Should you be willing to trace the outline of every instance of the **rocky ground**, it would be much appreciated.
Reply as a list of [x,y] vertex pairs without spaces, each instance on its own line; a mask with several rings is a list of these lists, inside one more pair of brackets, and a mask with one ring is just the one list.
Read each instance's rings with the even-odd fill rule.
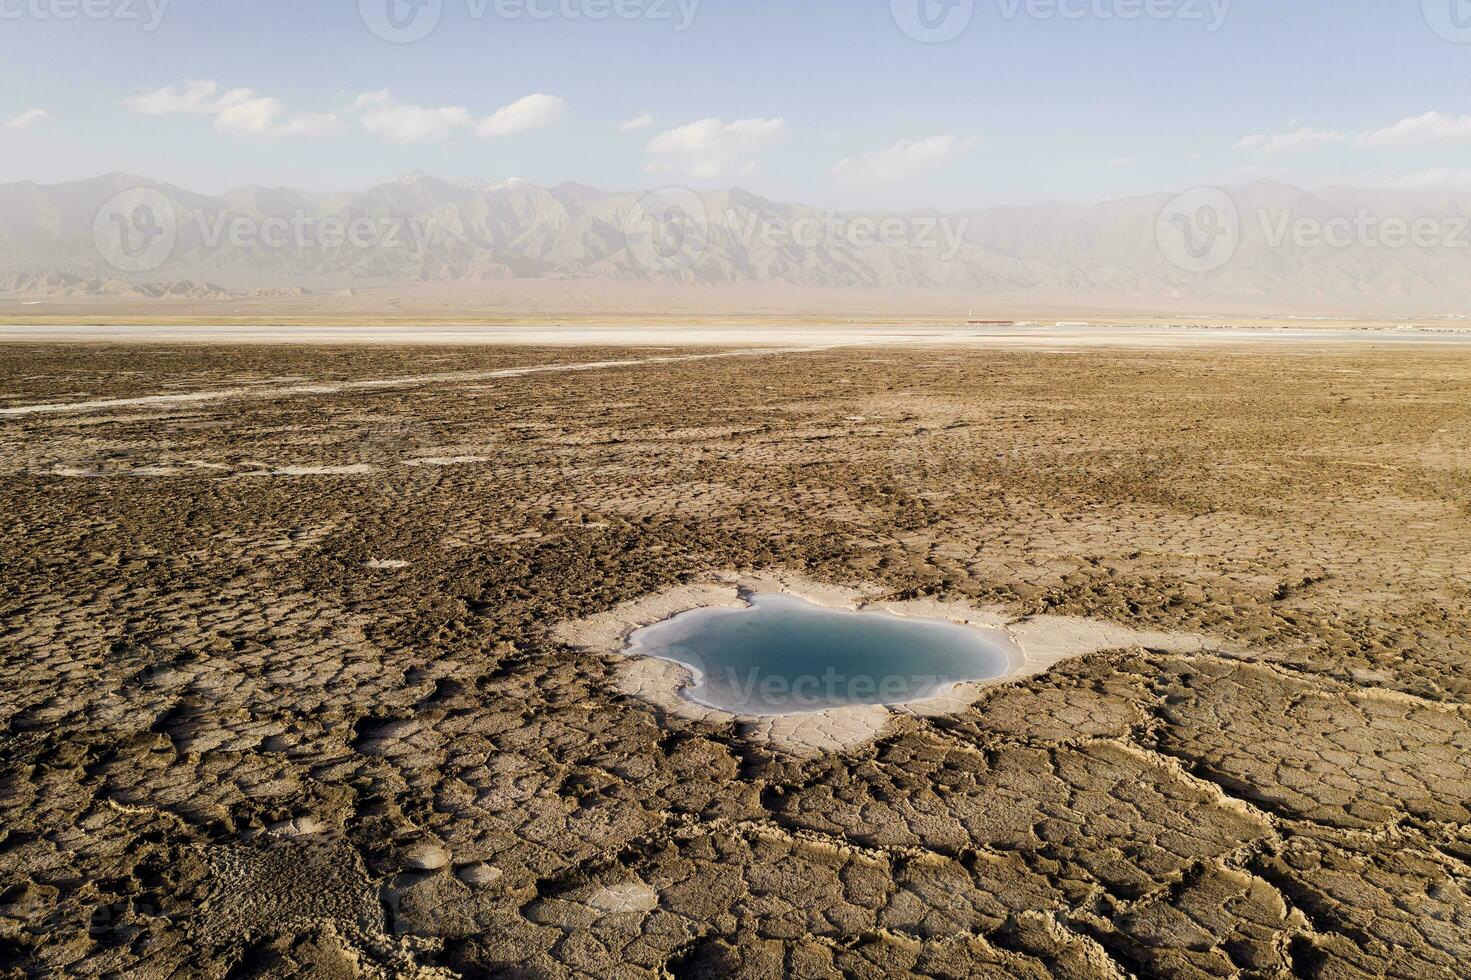
[[[1471,969],[1471,356],[1446,350],[1010,352],[879,347],[676,360],[677,351],[5,347],[0,363],[0,974],[152,977],[558,976],[613,977],[1466,977]],[[1213,652],[1182,654],[1136,646],[1073,659],[947,716],[902,718],[867,746],[803,759],[748,738],[740,726],[666,714],[613,684],[617,659],[559,646],[554,629],[714,570],[785,571],[819,581],[881,587],[892,599],[945,599],[1217,639]],[[24,414],[5,409],[161,395],[195,397]],[[663,359],[573,372],[517,373],[519,367]]]

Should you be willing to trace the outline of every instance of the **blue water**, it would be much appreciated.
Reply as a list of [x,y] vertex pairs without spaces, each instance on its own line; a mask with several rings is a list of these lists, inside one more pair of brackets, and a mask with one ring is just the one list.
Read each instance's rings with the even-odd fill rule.
[[884,612],[856,612],[828,608],[786,595],[760,594],[748,597],[749,607],[697,609],[633,633],[626,653],[659,657],[692,667],[695,682],[683,693],[696,701],[737,714],[778,715],[813,712],[849,705],[898,704],[930,697],[956,683],[1002,676],[1010,659],[994,634],[942,621],[908,618]]

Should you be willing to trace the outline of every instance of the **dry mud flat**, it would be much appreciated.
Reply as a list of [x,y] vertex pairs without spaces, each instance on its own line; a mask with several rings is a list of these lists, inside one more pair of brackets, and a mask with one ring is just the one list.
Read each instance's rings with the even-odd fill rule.
[[[7,975],[183,977],[568,976],[1464,977],[1471,973],[1471,399],[1471,354],[1450,350],[1052,352],[879,347],[672,361],[678,350],[0,347],[0,407],[249,389],[257,394],[0,416],[0,971]],[[686,716],[624,691],[619,658],[558,643],[556,630],[724,570],[861,587],[888,602],[954,602],[1001,610],[1014,622],[1060,616],[1112,624],[1136,642],[1074,658],[946,711],[898,714],[865,742],[814,755],[786,752],[741,721]],[[527,366],[650,359],[654,362],[531,375]],[[1164,633],[1211,638],[1192,652],[1153,642]],[[347,384],[428,376],[424,384]]]

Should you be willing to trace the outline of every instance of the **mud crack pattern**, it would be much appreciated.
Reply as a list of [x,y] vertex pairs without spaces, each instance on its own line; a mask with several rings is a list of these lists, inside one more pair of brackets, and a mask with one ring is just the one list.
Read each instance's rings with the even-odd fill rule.
[[[6,415],[0,432],[0,969],[6,976],[271,977],[1351,977],[1460,978],[1471,974],[1471,563],[1471,357],[1450,351],[1052,353],[907,349],[812,351],[682,361],[670,350],[5,347],[0,406],[111,401],[116,407]],[[789,570],[815,580],[878,586],[891,599],[945,599],[1222,639],[1198,656],[1134,646],[1073,659],[948,715],[901,717],[877,740],[849,752],[798,759],[750,739],[740,726],[663,714],[615,684],[616,662],[556,644],[555,626],[682,583],[710,569]],[[158,393],[262,391],[235,401],[132,402]],[[563,362],[616,365],[535,376],[515,369]],[[434,384],[354,384],[423,375]]]

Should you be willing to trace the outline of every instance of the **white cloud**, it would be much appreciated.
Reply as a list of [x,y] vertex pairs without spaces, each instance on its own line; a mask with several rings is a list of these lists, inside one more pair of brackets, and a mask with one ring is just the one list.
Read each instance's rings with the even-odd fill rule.
[[719,119],[709,118],[663,132],[652,139],[645,149],[651,158],[646,166],[649,173],[668,172],[704,180],[715,179],[732,170],[744,175],[751,173],[756,165],[756,157],[784,134],[787,125],[781,118],[752,118],[727,123]]
[[1099,161],[1098,166],[1113,169],[1121,169],[1131,167],[1135,164],[1135,159],[1127,157],[1118,157]]
[[1276,154],[1302,153],[1329,145],[1353,143],[1362,148],[1395,150],[1451,143],[1471,143],[1471,115],[1453,116],[1431,110],[1419,116],[1405,118],[1391,126],[1351,136],[1338,131],[1304,127],[1291,132],[1274,135],[1256,134],[1244,137],[1234,144],[1234,150]]
[[21,129],[26,128],[36,123],[50,118],[50,112],[40,108],[34,108],[25,111],[7,121],[5,127],[11,129]]
[[1246,136],[1236,142],[1232,148],[1238,151],[1250,151],[1271,154],[1291,154],[1308,152],[1328,145],[1347,143],[1348,137],[1337,131],[1303,127],[1291,132],[1273,135],[1257,134]]
[[559,97],[537,93],[516,101],[479,120],[467,109],[459,106],[429,108],[394,102],[389,91],[385,89],[360,95],[349,108],[366,131],[395,142],[405,143],[442,141],[460,129],[472,129],[483,137],[500,137],[554,125],[566,115],[567,104]]
[[493,114],[480,121],[476,127],[479,135],[487,137],[500,137],[554,125],[565,116],[567,109],[565,101],[559,97],[536,92],[499,109]]
[[830,176],[839,182],[851,187],[867,186],[913,179],[933,173],[953,163],[976,145],[976,137],[962,138],[947,134],[916,141],[905,140],[886,148],[842,160],[831,169]]
[[416,105],[393,103],[387,89],[361,95],[350,107],[350,111],[358,115],[359,121],[365,130],[394,142],[406,143],[443,140],[456,128],[473,125],[473,116],[463,107],[424,108]]
[[302,113],[293,117],[277,130],[279,135],[288,136],[318,136],[336,134],[344,129],[343,121],[338,115],[331,113]]
[[[213,80],[194,80],[125,98],[123,106],[133,113],[156,116],[179,114],[212,116],[215,129],[236,136],[317,136],[338,133],[345,127],[342,117],[331,113],[291,113],[284,101],[243,87],[224,92]],[[460,129],[473,129],[483,137],[500,137],[554,125],[566,115],[568,105],[558,96],[536,93],[518,100],[479,120],[462,106],[428,107],[395,102],[387,89],[361,94],[346,110],[368,132],[399,143],[442,141]]]
[[1366,134],[1359,139],[1360,144],[1367,147],[1394,149],[1399,149],[1444,143],[1466,142],[1471,141],[1471,116],[1452,117],[1432,110],[1420,116],[1404,119],[1392,126]]
[[124,100],[123,106],[131,112],[146,115],[162,115],[180,113],[214,115],[219,99],[218,86],[216,82],[208,80],[192,80],[181,86],[167,86],[154,91],[132,96]]
[[286,106],[279,99],[259,96],[250,89],[241,89],[230,93],[218,104],[214,121],[215,129],[237,136],[251,136],[268,135],[276,131],[278,122],[287,112]]
[[329,114],[309,113],[290,117],[288,107],[280,99],[261,95],[250,88],[237,88],[221,94],[217,83],[211,80],[192,80],[181,86],[170,86],[126,98],[122,104],[129,112],[153,116],[184,114],[213,116],[215,129],[234,136],[274,136],[319,135],[333,131],[340,126],[340,120]]
[[644,112],[639,115],[618,125],[618,131],[624,133],[652,128],[655,123],[654,117],[648,112]]

